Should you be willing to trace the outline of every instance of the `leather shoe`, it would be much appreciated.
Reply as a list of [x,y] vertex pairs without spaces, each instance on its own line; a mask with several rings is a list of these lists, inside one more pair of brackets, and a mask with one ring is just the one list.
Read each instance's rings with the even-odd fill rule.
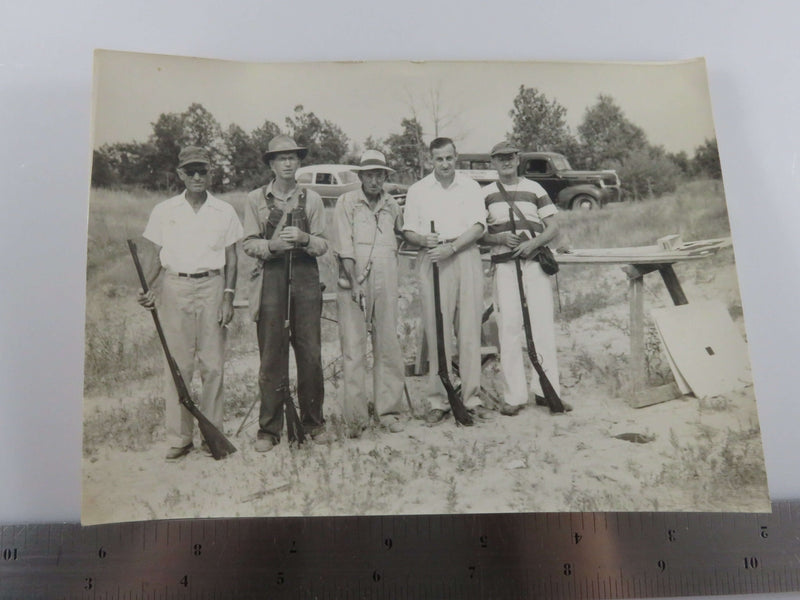
[[171,447],[167,452],[165,458],[168,461],[174,461],[184,456],[190,452],[194,447],[193,443],[189,442],[187,445],[180,447]]
[[389,432],[394,433],[399,433],[405,431],[405,424],[399,419],[393,418],[395,419],[389,419],[384,422],[383,425]]
[[202,440],[200,450],[205,456],[212,457],[213,455],[211,451],[209,446],[205,440]]
[[516,416],[522,410],[523,406],[521,405],[511,405],[505,402],[504,401],[499,411],[501,415],[508,416]]
[[494,413],[482,406],[477,406],[467,410],[471,415],[481,420],[490,420],[494,419]]
[[359,439],[363,433],[367,428],[367,426],[363,424],[356,424],[349,424],[346,430],[346,435],[348,439]]
[[256,452],[264,453],[268,452],[272,450],[276,444],[271,438],[260,438],[255,441],[254,448]]
[[312,434],[312,440],[317,444],[328,444],[333,442],[337,439],[336,435],[331,429],[325,428],[318,432],[319,433]]
[[425,420],[427,424],[432,425],[441,422],[444,418],[446,414],[446,411],[439,409],[432,409],[425,415]]

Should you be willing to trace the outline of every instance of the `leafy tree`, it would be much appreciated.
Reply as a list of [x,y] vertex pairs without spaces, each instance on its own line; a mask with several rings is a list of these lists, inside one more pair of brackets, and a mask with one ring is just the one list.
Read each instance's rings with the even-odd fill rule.
[[294,110],[294,117],[286,117],[286,125],[289,133],[300,146],[308,147],[307,163],[311,164],[324,163],[340,163],[348,152],[349,144],[349,139],[340,128],[329,120],[322,120],[312,112],[306,112],[303,105],[297,105]]
[[414,118],[402,118],[401,123],[402,132],[388,135],[385,144],[388,164],[397,171],[400,175],[415,179],[423,176],[427,150],[423,138],[423,130],[421,124]]
[[[626,158],[633,152],[642,151],[648,144],[644,131],[626,118],[622,110],[610,95],[599,94],[597,104],[586,109],[582,123],[578,127],[578,133],[583,143],[587,166],[594,169],[618,167],[626,162]],[[647,152],[640,152],[639,157],[645,156]]]
[[667,157],[677,166],[684,177],[688,177],[692,175],[692,165],[687,153],[684,151],[680,151],[676,153],[667,153]]
[[239,126],[232,123],[223,135],[225,142],[229,166],[228,180],[228,187],[235,189],[248,189],[258,187],[266,178],[266,169],[261,157],[261,153],[251,137]]
[[508,113],[512,120],[512,132],[506,136],[522,150],[539,151],[552,151],[566,153],[570,148],[574,148],[574,139],[566,123],[566,108],[555,99],[549,100],[547,96],[535,88],[529,88],[521,85],[518,93],[513,102],[514,108]]
[[680,178],[680,171],[678,167],[667,155],[663,147],[646,145],[635,149],[626,156],[624,164],[619,167],[618,172],[625,192],[634,200],[640,200],[644,198],[651,198],[674,191]]
[[702,145],[697,147],[692,162],[694,172],[699,175],[716,179],[722,179],[720,157],[719,159],[718,147],[716,137],[705,141]]
[[91,176],[91,185],[95,187],[110,187],[117,183],[116,175],[113,169],[110,157],[107,151],[107,146],[105,146],[93,151],[93,156]]

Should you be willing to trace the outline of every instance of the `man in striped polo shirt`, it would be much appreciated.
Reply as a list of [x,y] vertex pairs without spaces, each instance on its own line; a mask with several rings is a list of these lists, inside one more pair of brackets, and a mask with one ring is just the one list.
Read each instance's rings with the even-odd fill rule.
[[[557,210],[546,192],[539,184],[518,175],[519,157],[517,148],[510,143],[500,142],[491,149],[492,166],[498,171],[499,182],[494,182],[483,188],[487,217],[487,231],[482,240],[492,245],[494,268],[493,292],[498,324],[504,401],[500,413],[507,416],[516,416],[529,400],[524,363],[523,348],[526,342],[523,326],[522,310],[514,258],[521,258],[522,277],[529,310],[533,338],[542,365],[556,392],[560,394],[559,377],[555,342],[553,297],[550,279],[544,272],[536,258],[539,248],[548,244],[559,233],[556,218]],[[516,234],[512,232],[509,211],[511,207],[510,198],[533,227],[536,237],[525,236],[526,226],[515,213]],[[538,377],[534,376],[529,384],[538,405],[545,404]]]

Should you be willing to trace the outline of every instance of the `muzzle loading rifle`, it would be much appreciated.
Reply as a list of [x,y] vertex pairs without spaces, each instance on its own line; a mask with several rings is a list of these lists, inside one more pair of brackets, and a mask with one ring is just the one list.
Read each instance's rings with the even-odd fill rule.
[[[565,412],[565,408],[560,398],[553,387],[538,358],[533,338],[527,300],[525,295],[521,263],[521,259],[518,255],[514,260],[518,285],[526,343],[527,354],[538,376],[545,400],[551,412],[556,413]],[[509,217],[512,228],[512,233],[516,234],[516,223],[513,209],[509,207]]]
[[[214,459],[219,460],[235,452],[236,448],[200,410],[192,399],[178,366],[169,350],[156,307],[150,310],[178,395],[178,400],[192,415],[196,419],[201,433]],[[139,260],[136,243],[129,238],[127,242],[140,282],[143,291],[147,293],[149,289]]]
[[[292,337],[291,315],[292,299],[293,261],[294,248],[286,251],[284,255],[286,296],[283,345],[287,358],[287,370],[284,380],[277,390],[279,394],[283,394],[284,399],[283,403],[286,421],[288,442],[295,442],[302,444],[305,440],[305,434],[293,400],[291,394],[288,372],[288,358]],[[292,212],[287,212],[285,226],[292,226]]]
[[[439,274],[439,268],[437,262],[432,262],[435,320],[437,349],[438,375],[445,389],[452,412],[457,423],[463,425],[468,426],[473,424],[473,420],[465,406],[459,394],[455,389],[449,377],[448,364],[445,347],[442,310],[441,305]],[[436,233],[434,221],[430,221],[431,233]]]

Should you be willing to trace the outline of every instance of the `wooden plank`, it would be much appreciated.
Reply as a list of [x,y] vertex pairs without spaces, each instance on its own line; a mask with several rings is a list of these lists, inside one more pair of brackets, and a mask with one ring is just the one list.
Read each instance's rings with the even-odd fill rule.
[[658,269],[665,284],[675,305],[683,305],[688,304],[688,299],[687,299],[680,283],[671,265],[664,265]]
[[632,408],[641,408],[665,402],[681,397],[682,395],[675,383],[673,382],[664,385],[642,389],[636,396],[632,397],[629,403]]
[[630,326],[630,390],[629,395],[632,402],[644,391],[646,383],[646,369],[644,339],[644,293],[643,276],[629,278]]

